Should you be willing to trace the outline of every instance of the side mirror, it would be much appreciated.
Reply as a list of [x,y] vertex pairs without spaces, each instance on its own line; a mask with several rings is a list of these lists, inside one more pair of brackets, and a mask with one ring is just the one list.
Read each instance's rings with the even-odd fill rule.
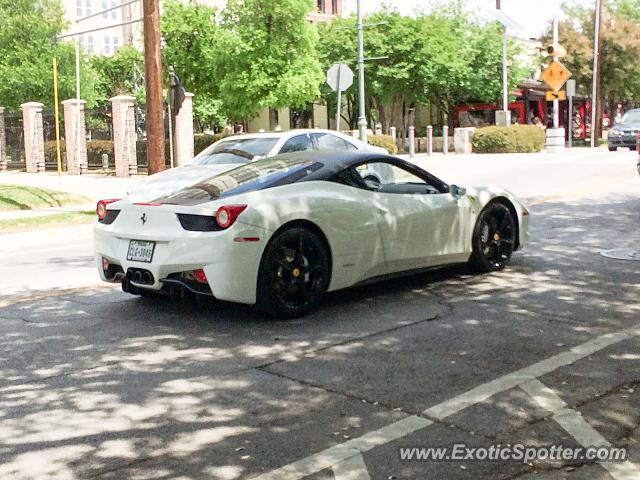
[[449,189],[451,194],[456,197],[461,197],[465,195],[466,195],[466,190],[464,187],[460,187],[456,185],[450,185]]

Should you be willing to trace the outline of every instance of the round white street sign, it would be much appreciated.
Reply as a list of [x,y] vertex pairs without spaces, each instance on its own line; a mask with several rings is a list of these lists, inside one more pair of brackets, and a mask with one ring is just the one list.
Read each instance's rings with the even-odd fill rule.
[[354,74],[352,70],[345,64],[334,64],[327,72],[327,84],[333,89],[331,90],[337,91],[339,86],[341,91],[348,89],[353,83]]

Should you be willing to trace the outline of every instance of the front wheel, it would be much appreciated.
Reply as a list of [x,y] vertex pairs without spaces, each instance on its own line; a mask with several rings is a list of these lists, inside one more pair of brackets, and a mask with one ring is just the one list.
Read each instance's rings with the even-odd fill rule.
[[473,253],[469,261],[470,266],[475,270],[481,272],[489,272],[503,269],[513,253],[515,246],[515,220],[509,208],[503,204],[495,202],[488,205],[481,213],[474,229],[472,240]]
[[328,253],[323,241],[313,232],[306,228],[292,227],[277,234],[270,242],[264,252],[259,271],[257,289],[257,307],[269,316],[283,318],[294,318],[304,315],[319,304],[328,287],[329,279],[329,262]]

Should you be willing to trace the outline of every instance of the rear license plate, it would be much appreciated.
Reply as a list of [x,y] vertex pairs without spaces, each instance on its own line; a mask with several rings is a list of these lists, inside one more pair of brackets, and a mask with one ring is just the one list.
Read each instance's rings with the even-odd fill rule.
[[127,261],[134,261],[150,263],[152,259],[155,247],[155,242],[149,241],[145,241],[131,240],[129,244],[127,255]]

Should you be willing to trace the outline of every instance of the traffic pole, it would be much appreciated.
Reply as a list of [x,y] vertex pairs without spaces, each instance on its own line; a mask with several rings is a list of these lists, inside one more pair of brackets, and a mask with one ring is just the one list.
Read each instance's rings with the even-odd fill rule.
[[337,81],[337,97],[336,120],[336,131],[340,131],[341,115],[341,104],[342,100],[341,93],[341,75],[342,67],[341,64],[338,68]]
[[157,173],[165,169],[163,114],[162,75],[160,29],[159,0],[143,0],[143,11],[145,74],[146,100],[146,112],[145,123],[147,135],[147,158],[149,174]]
[[365,60],[364,55],[364,33],[362,5],[362,0],[357,0],[357,24],[358,36],[357,40],[358,46],[358,59],[359,81],[359,115],[358,119],[359,137],[362,142],[367,142],[367,123],[365,111],[365,97],[364,64]]

